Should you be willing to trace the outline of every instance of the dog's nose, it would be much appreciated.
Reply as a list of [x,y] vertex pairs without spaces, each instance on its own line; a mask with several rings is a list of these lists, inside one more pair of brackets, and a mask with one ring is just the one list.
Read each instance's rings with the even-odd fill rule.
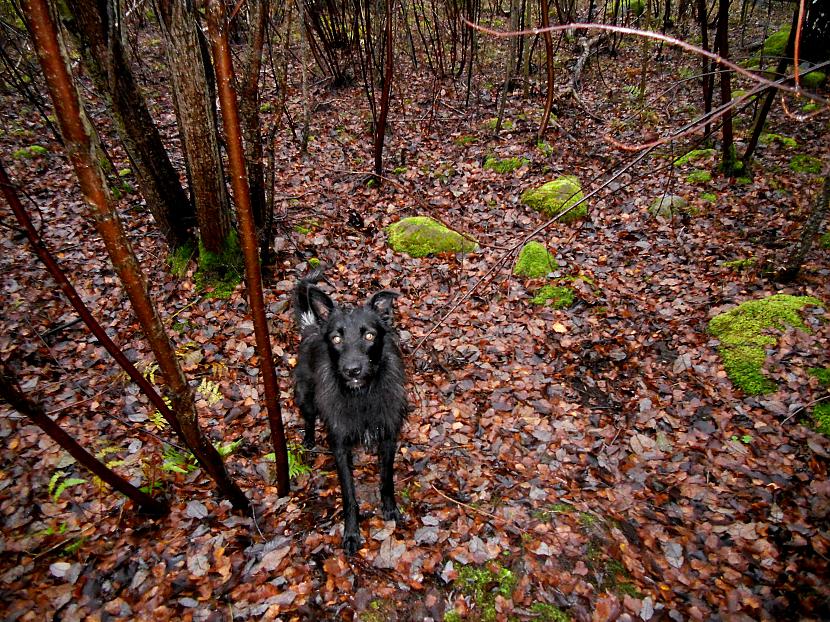
[[358,378],[362,372],[362,366],[358,365],[349,365],[344,368],[344,372],[347,377],[354,379]]

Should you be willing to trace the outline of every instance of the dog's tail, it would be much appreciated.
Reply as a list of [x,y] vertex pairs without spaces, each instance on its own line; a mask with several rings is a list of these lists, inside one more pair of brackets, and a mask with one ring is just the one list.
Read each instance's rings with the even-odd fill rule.
[[325,280],[324,271],[322,267],[318,267],[304,277],[300,279],[295,287],[293,303],[295,315],[295,319],[298,329],[302,336],[314,331],[317,326],[316,318],[311,308],[312,300],[311,290],[316,289],[316,284]]

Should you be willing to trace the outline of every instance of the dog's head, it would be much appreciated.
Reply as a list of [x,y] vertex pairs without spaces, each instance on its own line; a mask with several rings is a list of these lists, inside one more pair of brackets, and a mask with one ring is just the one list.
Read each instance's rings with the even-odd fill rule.
[[306,283],[296,297],[297,313],[302,335],[317,334],[326,344],[333,369],[343,386],[351,390],[360,390],[370,385],[383,359],[385,342],[392,330],[392,314],[394,301],[400,294],[387,290],[376,292],[361,308],[342,308],[335,304],[328,295],[315,286]]

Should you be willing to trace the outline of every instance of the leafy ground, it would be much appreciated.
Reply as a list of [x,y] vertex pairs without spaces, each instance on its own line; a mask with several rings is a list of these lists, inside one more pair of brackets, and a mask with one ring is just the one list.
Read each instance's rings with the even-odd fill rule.
[[[289,290],[312,256],[326,264],[338,301],[358,303],[380,287],[401,291],[397,316],[407,356],[412,407],[396,465],[405,524],[385,524],[379,516],[375,459],[361,453],[356,465],[365,547],[352,559],[340,551],[340,504],[332,458],[324,449],[304,457],[312,471],[296,479],[290,497],[278,500],[271,480],[267,426],[258,387],[253,332],[240,286],[227,301],[204,296],[192,283],[193,266],[183,279],[170,276],[164,248],[134,192],[121,200],[122,215],[189,376],[200,389],[201,422],[216,443],[240,442],[227,458],[230,470],[256,506],[256,518],[234,514],[200,471],[162,469],[177,461],[163,448],[145,399],[123,377],[75,318],[14,228],[2,228],[0,354],[19,368],[24,387],[75,437],[143,486],[157,481],[174,503],[169,518],[141,521],[122,501],[105,492],[26,420],[2,407],[0,600],[6,620],[169,619],[551,620],[664,619],[826,619],[830,616],[828,439],[811,429],[813,403],[827,393],[806,370],[830,365],[830,330],[825,309],[806,309],[808,333],[787,329],[767,357],[766,372],[778,391],[750,399],[730,386],[707,326],[709,318],[746,300],[778,292],[813,296],[830,303],[828,250],[815,249],[797,283],[784,289],[765,279],[761,267],[774,263],[794,240],[820,185],[819,176],[788,167],[794,154],[821,156],[828,143],[827,113],[802,122],[775,112],[769,130],[798,141],[767,140],[751,179],[740,182],[717,175],[711,154],[671,172],[667,164],[696,145],[668,146],[590,200],[587,219],[570,225],[555,225],[541,235],[560,267],[551,279],[511,277],[512,257],[422,343],[434,323],[542,220],[518,200],[523,190],[562,174],[577,175],[587,191],[632,156],[597,138],[609,130],[620,140],[636,140],[689,118],[698,104],[696,88],[670,91],[638,114],[630,88],[640,58],[638,45],[583,75],[583,99],[600,123],[566,102],[545,146],[534,144],[542,98],[516,95],[507,106],[513,129],[493,138],[496,86],[478,83],[474,106],[465,111],[463,90],[447,80],[436,97],[432,80],[413,71],[393,104],[387,179],[379,189],[366,184],[369,163],[365,105],[357,89],[317,90],[309,155],[302,156],[286,130],[276,141],[279,257],[266,293],[289,439],[301,437],[289,380],[297,342],[288,307]],[[35,219],[86,301],[133,360],[153,374],[150,355],[80,200],[75,181],[58,147],[26,102],[2,95],[4,154],[38,144],[47,149],[3,160],[40,209]],[[389,250],[383,227],[408,215],[429,215],[479,240],[480,251],[462,256],[410,259]],[[544,284],[569,285],[577,292],[574,306],[559,311],[528,302]],[[646,206],[665,191],[683,195],[690,207],[670,220],[650,218]],[[695,61],[666,50],[651,79],[667,81],[696,67]],[[508,174],[483,167],[488,155],[529,161]],[[176,128],[165,93],[157,91],[155,109],[166,133]],[[696,169],[715,171],[709,181],[685,178]],[[96,116],[107,133],[107,120],[98,106]]]

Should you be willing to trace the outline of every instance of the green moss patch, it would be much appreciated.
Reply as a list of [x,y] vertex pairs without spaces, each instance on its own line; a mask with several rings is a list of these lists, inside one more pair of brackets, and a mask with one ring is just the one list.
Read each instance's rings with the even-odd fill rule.
[[[455,584],[455,587],[470,598],[477,614],[477,619],[483,622],[495,622],[499,619],[495,603],[496,597],[501,596],[506,599],[510,599],[517,582],[517,578],[512,571],[497,565],[489,567],[464,566],[460,568]],[[446,614],[444,620],[461,620],[460,616],[454,610]]]
[[[562,214],[584,198],[578,178],[574,176],[563,176],[534,189],[527,190],[521,196],[521,201],[528,206],[550,218]],[[587,215],[587,206],[583,203],[562,216],[561,222],[572,222]]]
[[824,249],[830,249],[830,231],[821,235],[819,239],[819,245]]
[[554,258],[541,243],[535,241],[531,241],[522,247],[512,273],[517,276],[523,276],[531,278],[537,278],[542,277],[558,268],[558,264]]
[[167,262],[171,269],[171,273],[176,277],[181,278],[185,276],[189,264],[195,253],[195,248],[194,243],[190,242],[178,248],[167,257]]
[[715,203],[717,200],[717,194],[708,192],[704,192],[700,194],[700,198],[704,201],[712,203]]
[[712,180],[712,176],[711,172],[704,170],[696,170],[691,173],[686,177],[686,181],[690,183],[706,183]]
[[809,155],[801,154],[793,157],[790,161],[789,168],[797,173],[820,174],[822,167],[822,163],[820,159]]
[[777,294],[763,299],[748,301],[729,311],[712,318],[709,323],[709,331],[720,340],[719,352],[728,376],[734,385],[750,395],[757,395],[775,391],[776,385],[763,374],[763,367],[766,357],[766,347],[775,346],[777,339],[766,332],[771,329],[782,330],[789,326],[808,332],[799,312],[806,306],[811,305],[821,306],[821,302],[814,297]]
[[466,146],[471,144],[477,142],[478,138],[472,135],[463,135],[455,138],[453,142],[457,145],[462,146]]
[[571,618],[567,613],[560,608],[546,603],[535,603],[530,607],[530,611],[535,615],[533,619],[542,622],[570,622]]
[[[494,131],[496,129],[498,120],[497,118],[487,120],[484,124],[484,126],[487,130]],[[501,129],[508,131],[514,129],[514,123],[512,120],[504,118],[502,121]]]
[[824,368],[810,368],[808,371],[809,374],[817,378],[822,386],[826,387],[830,387],[830,367],[826,367]]
[[786,47],[790,32],[790,24],[785,24],[777,31],[766,38],[763,43],[762,50],[763,55],[767,57],[780,57],[785,55]]
[[16,159],[29,159],[44,156],[48,154],[48,150],[40,145],[31,145],[31,146],[20,149],[13,152],[13,157]]
[[567,308],[573,305],[575,297],[573,288],[563,286],[545,285],[539,290],[531,300],[533,304],[550,306],[556,309],[562,309]]
[[423,257],[429,255],[437,255],[446,253],[473,252],[479,249],[476,240],[464,236],[431,218],[423,216],[407,217],[386,227],[389,245],[397,252],[407,254],[413,257]]
[[802,87],[810,90],[819,88],[826,80],[826,73],[822,71],[812,71],[799,76],[800,82]]
[[229,298],[235,288],[242,280],[244,273],[244,260],[236,232],[232,230],[226,241],[222,251],[218,253],[213,253],[206,250],[199,240],[199,266],[194,276],[194,283],[201,289],[208,290],[212,297],[223,299]]
[[763,146],[771,143],[777,143],[786,148],[796,148],[798,144],[796,139],[784,135],[773,133],[762,133],[759,138],[759,141]]
[[825,435],[830,436],[830,402],[822,402],[815,405],[813,409],[813,417],[816,430]]
[[716,153],[714,149],[699,149],[690,151],[684,155],[674,160],[674,166],[682,166],[691,162],[695,162],[713,157]]
[[486,170],[491,170],[498,173],[503,174],[511,173],[523,166],[529,164],[530,160],[524,158],[516,157],[501,159],[494,156],[488,156],[485,160],[483,167]]
[[736,272],[742,272],[750,269],[754,265],[756,260],[753,256],[748,258],[744,258],[727,261],[723,262],[721,265],[726,268],[732,270]]

